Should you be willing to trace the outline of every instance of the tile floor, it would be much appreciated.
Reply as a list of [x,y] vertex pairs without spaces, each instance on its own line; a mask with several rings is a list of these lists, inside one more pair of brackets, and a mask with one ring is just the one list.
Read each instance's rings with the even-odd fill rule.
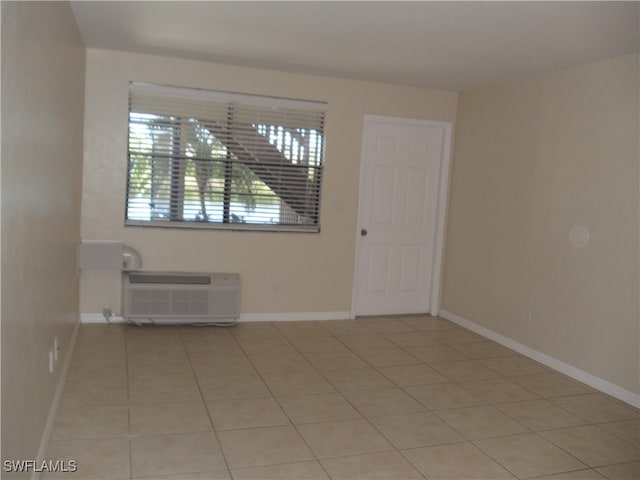
[[49,447],[48,459],[77,460],[78,471],[64,478],[83,479],[497,479],[509,478],[604,479],[640,479],[640,418],[638,410],[591,389],[484,338],[437,317],[407,316],[337,321],[264,323],[241,323],[231,328],[191,327],[81,326]]

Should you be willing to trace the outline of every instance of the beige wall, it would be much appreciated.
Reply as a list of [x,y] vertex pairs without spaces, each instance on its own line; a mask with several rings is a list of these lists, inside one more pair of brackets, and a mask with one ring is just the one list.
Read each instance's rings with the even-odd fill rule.
[[[639,100],[638,55],[631,55],[573,68],[511,84],[460,94],[450,197],[442,308],[634,393],[640,392],[639,319],[639,188]],[[574,246],[582,239],[570,237],[573,227],[586,227],[590,241],[585,247]],[[532,314],[531,322],[526,321],[529,309]]]
[[[219,271],[240,272],[242,281],[241,313],[245,315],[303,312],[350,312],[354,258],[361,136],[364,114],[399,116],[439,120],[454,120],[458,95],[454,93],[238,67],[170,58],[89,49],[87,59],[84,183],[82,206],[82,241],[120,241],[140,251],[145,271]],[[326,120],[326,164],[321,207],[321,234],[312,234],[174,230],[124,227],[126,165],[128,81],[137,81],[329,102]],[[120,310],[120,281],[118,273],[103,271],[83,271],[81,281],[81,313],[98,313],[108,306],[116,313]]]
[[[62,365],[74,327],[78,321],[78,283],[76,263],[76,247],[80,237],[80,220],[84,70],[84,48],[68,3],[2,2],[2,320],[2,459],[35,459],[44,430]],[[48,355],[56,335],[60,343],[59,361],[55,373],[49,374]]]

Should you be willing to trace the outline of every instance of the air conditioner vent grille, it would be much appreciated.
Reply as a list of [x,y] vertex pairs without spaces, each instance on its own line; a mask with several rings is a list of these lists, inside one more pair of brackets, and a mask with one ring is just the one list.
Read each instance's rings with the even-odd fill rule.
[[[209,312],[209,296],[207,291],[187,290],[164,290],[142,289],[136,289],[131,292],[129,315],[133,316],[137,315],[150,316],[174,316],[178,317],[185,316],[206,316]],[[227,309],[225,313],[230,314],[234,312]]]
[[133,284],[173,284],[196,285],[207,285],[211,284],[211,277],[208,275],[189,275],[167,274],[147,274],[133,273],[129,275],[129,282]]

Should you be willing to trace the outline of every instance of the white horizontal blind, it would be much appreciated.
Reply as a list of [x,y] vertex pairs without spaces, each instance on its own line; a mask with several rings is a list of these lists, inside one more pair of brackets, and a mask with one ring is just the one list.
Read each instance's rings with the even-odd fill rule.
[[324,138],[324,113],[327,105],[323,103],[132,83],[129,98],[129,133],[126,223],[132,225],[187,226],[244,229],[305,230],[318,231]]

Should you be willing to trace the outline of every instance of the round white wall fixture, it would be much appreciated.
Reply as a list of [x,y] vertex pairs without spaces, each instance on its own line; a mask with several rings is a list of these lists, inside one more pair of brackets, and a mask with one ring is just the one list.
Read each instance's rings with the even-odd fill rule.
[[569,241],[571,245],[578,248],[582,248],[588,245],[590,238],[590,233],[586,227],[582,226],[575,226],[570,229],[569,234]]

